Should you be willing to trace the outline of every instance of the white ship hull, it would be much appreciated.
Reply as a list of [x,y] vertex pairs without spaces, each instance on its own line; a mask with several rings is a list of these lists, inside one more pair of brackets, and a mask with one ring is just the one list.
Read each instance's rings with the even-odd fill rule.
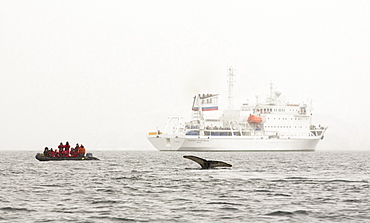
[[204,137],[192,136],[178,136],[178,137],[162,135],[158,137],[153,136],[148,138],[155,148],[161,151],[212,151],[216,152],[233,151],[314,151],[321,137],[297,137],[275,138],[269,138],[265,136],[259,137],[245,137],[241,136],[237,137],[210,137],[202,136]]

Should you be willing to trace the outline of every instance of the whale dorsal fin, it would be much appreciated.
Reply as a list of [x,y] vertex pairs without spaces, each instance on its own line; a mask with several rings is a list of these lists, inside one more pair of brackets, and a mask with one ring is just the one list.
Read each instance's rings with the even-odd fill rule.
[[210,160],[210,161],[204,159],[196,156],[189,155],[187,156],[183,156],[183,157],[191,160],[197,163],[204,169],[206,169],[218,167],[231,167],[232,165],[226,163],[221,161],[214,161]]

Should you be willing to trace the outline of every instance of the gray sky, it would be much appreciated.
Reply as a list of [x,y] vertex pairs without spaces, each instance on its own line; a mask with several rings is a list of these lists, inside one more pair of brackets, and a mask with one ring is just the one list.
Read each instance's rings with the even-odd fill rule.
[[229,65],[235,68],[238,82],[235,88],[236,102],[249,98],[252,103],[256,94],[266,94],[270,80],[274,82],[292,102],[313,98],[315,122],[330,126],[325,139],[319,145],[318,149],[368,149],[370,126],[369,110],[370,36],[370,1],[245,1],[216,1],[212,0],[180,1],[146,1],[142,0],[124,1],[80,1],[76,0],[48,1],[29,1],[0,1],[0,89],[1,101],[0,130],[1,136],[0,149],[23,149],[42,150],[44,146],[55,147],[61,142],[82,143],[89,149],[109,148],[114,149],[154,149],[146,139],[147,132],[161,128],[169,115],[180,115],[190,117],[193,94],[201,92],[227,94],[226,70]]

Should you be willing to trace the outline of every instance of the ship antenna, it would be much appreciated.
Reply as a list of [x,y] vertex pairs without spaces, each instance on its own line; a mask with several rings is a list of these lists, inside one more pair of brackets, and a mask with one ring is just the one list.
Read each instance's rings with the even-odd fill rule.
[[273,85],[272,81],[270,81],[270,101],[272,99],[272,95]]
[[233,110],[233,94],[234,78],[234,69],[230,66],[228,69],[228,80],[229,84],[228,101],[228,110]]

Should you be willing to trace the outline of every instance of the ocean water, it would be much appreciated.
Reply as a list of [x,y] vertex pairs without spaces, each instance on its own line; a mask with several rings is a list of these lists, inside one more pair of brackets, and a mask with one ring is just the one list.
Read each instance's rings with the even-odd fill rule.
[[[0,155],[0,222],[178,222],[370,222],[370,152],[359,151],[347,152],[256,152],[220,153],[173,152],[142,151],[138,152],[128,151],[93,151],[94,155],[101,161],[76,161],[40,162],[35,159],[36,152],[2,151]],[[198,164],[190,160],[182,158],[183,155],[195,155],[208,159],[219,160],[232,164],[233,168],[202,170]]]

